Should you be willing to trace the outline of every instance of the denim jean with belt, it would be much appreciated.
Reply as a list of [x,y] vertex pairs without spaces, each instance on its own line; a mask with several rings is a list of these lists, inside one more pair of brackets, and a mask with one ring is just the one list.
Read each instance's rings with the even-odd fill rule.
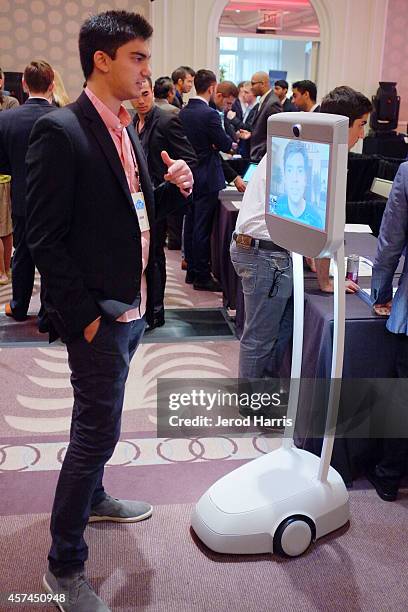
[[292,334],[293,322],[293,282],[292,261],[289,253],[282,251],[273,251],[259,248],[259,240],[250,248],[238,245],[233,238],[230,249],[231,259],[237,274],[241,279],[245,306],[245,322],[240,344],[239,367],[239,378],[256,379],[270,377],[278,377],[282,359]]

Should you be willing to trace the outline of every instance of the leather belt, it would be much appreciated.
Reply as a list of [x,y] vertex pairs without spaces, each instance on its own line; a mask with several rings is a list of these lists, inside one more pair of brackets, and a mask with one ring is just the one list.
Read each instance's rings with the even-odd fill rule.
[[287,253],[288,251],[282,247],[271,241],[264,240],[252,238],[251,236],[243,234],[237,234],[235,231],[233,234],[233,238],[238,245],[244,248],[258,247],[258,248],[271,251],[281,251]]

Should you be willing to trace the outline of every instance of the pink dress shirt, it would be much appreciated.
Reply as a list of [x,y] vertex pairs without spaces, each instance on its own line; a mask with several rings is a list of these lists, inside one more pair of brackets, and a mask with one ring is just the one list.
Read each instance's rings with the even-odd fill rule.
[[[122,164],[131,194],[140,190],[137,162],[129,136],[125,128],[131,123],[131,117],[123,105],[120,108],[118,116],[111,111],[87,86],[84,91],[101,117],[111,136]],[[142,266],[142,272],[140,289],[141,291],[141,300],[140,307],[128,310],[116,320],[122,322],[129,322],[141,318],[145,313],[146,309],[147,287],[145,271],[148,262],[150,238],[149,230],[141,232]]]

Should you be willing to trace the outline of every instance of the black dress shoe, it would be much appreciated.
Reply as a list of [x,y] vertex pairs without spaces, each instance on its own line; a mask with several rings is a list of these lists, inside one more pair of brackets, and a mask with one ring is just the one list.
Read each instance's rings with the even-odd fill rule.
[[216,292],[221,292],[222,288],[220,284],[215,279],[211,278],[206,281],[200,282],[194,282],[193,286],[195,290],[207,291]]
[[27,320],[27,315],[22,315],[20,316],[15,313],[12,309],[10,303],[6,303],[5,306],[5,315],[12,318],[16,321],[18,322],[22,322]]
[[374,469],[367,469],[365,474],[367,479],[374,487],[377,493],[382,500],[390,502],[395,501],[397,497],[398,489],[397,487],[388,485],[384,480],[377,476]]
[[194,274],[188,271],[187,271],[185,279],[185,283],[188,284],[193,284],[194,282]]
[[44,319],[46,320],[39,320],[38,323],[38,329],[39,333],[49,333],[49,324],[48,320]]
[[163,326],[165,323],[165,321],[164,316],[160,316],[154,318],[152,323],[146,327],[145,333],[151,331],[156,328]]

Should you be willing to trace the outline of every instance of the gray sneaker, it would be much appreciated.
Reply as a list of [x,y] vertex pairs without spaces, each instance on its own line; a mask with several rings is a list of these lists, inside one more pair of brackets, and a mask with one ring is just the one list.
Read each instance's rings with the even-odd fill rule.
[[83,572],[79,572],[66,577],[57,577],[48,570],[43,577],[43,585],[46,591],[53,596],[53,603],[63,612],[111,612],[104,602],[98,597],[86,578]]
[[153,508],[149,503],[138,501],[122,500],[116,499],[106,494],[106,498],[99,504],[95,507],[91,509],[90,517],[88,522],[108,521],[129,523],[141,521],[148,518],[152,515]]

